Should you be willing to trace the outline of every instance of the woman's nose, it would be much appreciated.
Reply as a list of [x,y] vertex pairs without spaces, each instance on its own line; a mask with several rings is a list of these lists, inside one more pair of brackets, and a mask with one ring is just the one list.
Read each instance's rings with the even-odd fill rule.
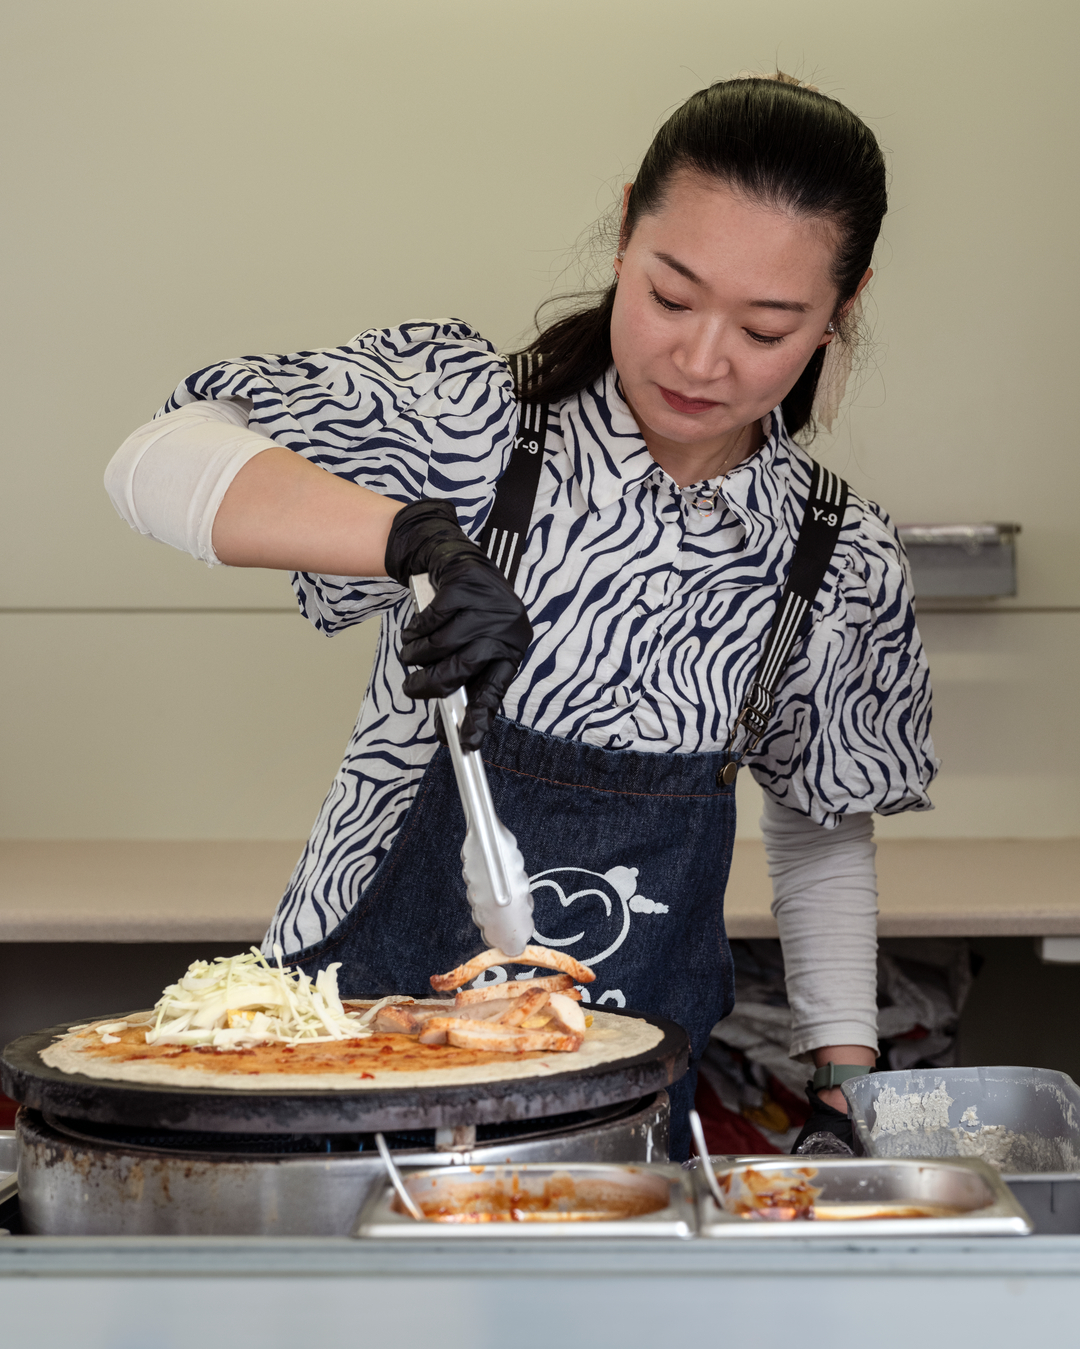
[[724,331],[710,325],[703,324],[687,335],[675,357],[677,366],[688,379],[701,383],[706,383],[727,376],[732,371]]

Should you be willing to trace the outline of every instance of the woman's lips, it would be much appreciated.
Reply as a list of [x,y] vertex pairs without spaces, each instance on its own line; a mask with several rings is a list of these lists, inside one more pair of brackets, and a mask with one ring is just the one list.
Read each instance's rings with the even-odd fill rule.
[[665,401],[675,410],[681,413],[692,414],[698,414],[719,406],[718,402],[702,399],[689,398],[661,386],[657,386]]

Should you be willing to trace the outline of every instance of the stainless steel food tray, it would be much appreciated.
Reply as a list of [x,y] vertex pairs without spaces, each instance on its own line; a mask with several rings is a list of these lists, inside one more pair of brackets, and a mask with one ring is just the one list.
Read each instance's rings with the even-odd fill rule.
[[821,1188],[821,1203],[944,1203],[966,1210],[957,1217],[864,1218],[847,1221],[757,1221],[721,1210],[711,1195],[704,1175],[694,1170],[698,1210],[698,1235],[707,1238],[765,1239],[914,1237],[982,1235],[1021,1236],[1030,1234],[1033,1225],[1000,1176],[980,1160],[963,1158],[940,1160],[803,1157],[712,1158],[718,1179],[726,1172],[751,1169],[784,1177],[807,1167],[817,1172],[810,1183]]
[[695,1220],[692,1176],[676,1164],[616,1165],[612,1164],[575,1164],[559,1165],[535,1163],[517,1166],[493,1165],[482,1167],[451,1166],[419,1169],[402,1168],[404,1182],[417,1202],[454,1186],[469,1190],[488,1182],[509,1181],[512,1174],[531,1189],[540,1191],[547,1180],[567,1174],[576,1181],[592,1180],[635,1193],[656,1192],[656,1198],[666,1198],[665,1207],[649,1214],[613,1221],[507,1221],[475,1222],[417,1221],[393,1208],[395,1194],[388,1180],[373,1186],[361,1211],[353,1235],[362,1238],[400,1239],[515,1240],[627,1237],[656,1237],[687,1238],[693,1236]]

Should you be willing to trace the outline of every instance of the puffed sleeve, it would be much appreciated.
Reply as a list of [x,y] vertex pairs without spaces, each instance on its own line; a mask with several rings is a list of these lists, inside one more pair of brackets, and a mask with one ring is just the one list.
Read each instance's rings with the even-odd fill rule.
[[926,791],[939,766],[930,735],[931,695],[928,665],[915,619],[908,563],[895,528],[880,507],[851,495],[848,510],[859,513],[860,522],[850,541],[839,548],[831,574],[818,599],[810,635],[790,663],[768,728],[750,764],[754,777],[776,801],[830,828],[844,815],[863,812],[893,813],[932,808]]
[[[481,529],[512,446],[517,419],[513,382],[506,362],[487,341],[461,321],[452,319],[363,332],[342,347],[224,361],[194,373],[177,388],[162,413],[201,399],[244,398],[251,402],[249,425],[325,469],[397,501],[407,502],[426,496],[454,501],[462,528],[473,538]],[[355,578],[298,573],[292,578],[302,611],[323,633],[331,634],[403,602],[403,589],[389,578]]]

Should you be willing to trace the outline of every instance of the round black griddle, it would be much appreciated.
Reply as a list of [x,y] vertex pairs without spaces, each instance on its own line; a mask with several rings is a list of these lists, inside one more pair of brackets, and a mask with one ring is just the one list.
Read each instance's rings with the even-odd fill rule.
[[686,1032],[670,1019],[604,1007],[605,1013],[638,1017],[664,1032],[661,1041],[648,1052],[587,1069],[576,1069],[540,1077],[447,1086],[345,1090],[246,1091],[191,1087],[168,1087],[98,1079],[49,1067],[42,1062],[39,1053],[69,1029],[67,1023],[20,1038],[7,1045],[0,1060],[0,1091],[24,1105],[68,1119],[179,1130],[206,1130],[224,1133],[266,1134],[290,1132],[339,1133],[437,1128],[533,1119],[625,1102],[671,1085],[687,1071],[690,1044]]

